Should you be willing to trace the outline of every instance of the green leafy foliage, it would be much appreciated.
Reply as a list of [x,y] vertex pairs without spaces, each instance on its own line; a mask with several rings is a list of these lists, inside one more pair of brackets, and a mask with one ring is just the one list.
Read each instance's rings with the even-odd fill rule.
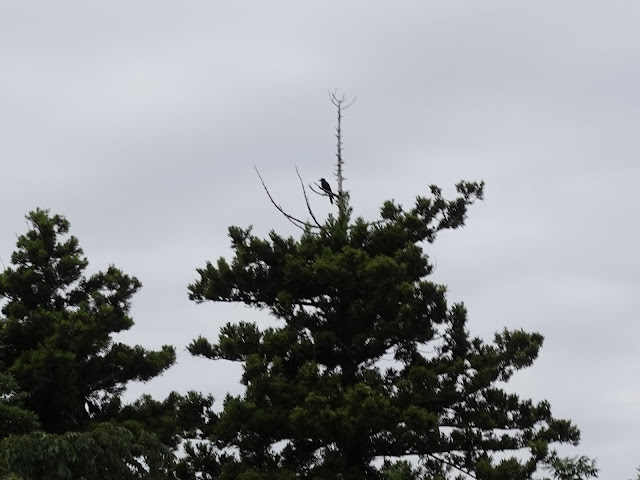
[[[250,229],[229,228],[234,257],[229,261],[223,258],[198,270],[199,278],[189,288],[192,301],[239,302],[268,311],[282,322],[277,328],[260,329],[255,323],[224,324],[216,343],[200,337],[189,346],[192,354],[244,363],[244,396],[228,396],[218,420],[211,428],[210,443],[188,449],[184,474],[223,479],[377,479],[450,478],[450,474],[486,479],[527,479],[551,458],[548,447],[552,443],[578,443],[579,430],[568,421],[553,418],[548,402],[532,403],[498,387],[519,370],[532,365],[544,341],[540,334],[508,329],[496,334],[492,344],[469,336],[465,306],[447,304],[445,287],[427,280],[433,268],[421,245],[435,241],[439,231],[463,227],[468,206],[483,196],[483,184],[462,182],[457,186],[458,198],[445,200],[439,187],[431,186],[431,197],[418,197],[415,206],[407,211],[391,201],[383,204],[380,222],[350,221],[350,211],[343,203],[338,218],[331,217],[318,231],[307,229],[299,239],[284,238],[271,231],[267,240],[252,235]],[[419,459],[419,468],[402,461],[409,456]],[[509,456],[514,450],[526,454]]]
[[135,435],[127,429],[109,424],[97,424],[88,432],[73,432],[60,435],[40,432],[22,435],[14,435],[0,441],[0,474],[7,475],[11,474],[25,480],[111,480],[115,478],[124,480],[147,479],[169,479],[172,455],[169,449],[160,442],[155,435],[143,432]]

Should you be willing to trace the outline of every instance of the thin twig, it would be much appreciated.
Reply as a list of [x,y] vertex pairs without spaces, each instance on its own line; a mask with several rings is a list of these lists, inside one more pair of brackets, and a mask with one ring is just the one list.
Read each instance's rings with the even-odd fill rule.
[[323,189],[316,183],[314,184],[318,187],[319,191],[316,191],[311,184],[309,184],[310,190],[317,194],[318,195],[335,198],[337,202],[338,196],[338,194],[331,192],[329,192]]
[[323,229],[323,226],[319,223],[314,214],[310,205],[309,201],[304,184],[298,169],[297,164],[295,168],[300,181],[308,211],[318,228]]
[[[344,103],[346,100],[345,96],[343,94],[342,98],[338,99],[337,95],[337,90],[332,91],[334,92],[329,92],[330,97],[330,101],[337,107],[339,103],[340,104]],[[354,99],[347,104],[341,106],[341,109],[345,110],[354,104],[357,98],[358,97],[354,97]]]
[[287,213],[275,202],[268,189],[256,166],[254,166],[255,169],[268,196],[273,205],[294,225],[304,231],[306,226],[307,227],[315,228],[315,226],[303,221],[298,219]]

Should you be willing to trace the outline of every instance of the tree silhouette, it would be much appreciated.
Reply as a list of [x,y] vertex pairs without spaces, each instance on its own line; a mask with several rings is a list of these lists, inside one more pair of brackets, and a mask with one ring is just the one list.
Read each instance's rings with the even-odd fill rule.
[[76,238],[68,235],[69,223],[64,217],[38,209],[27,216],[30,229],[18,238],[17,247],[11,258],[11,265],[0,274],[0,297],[3,301],[0,329],[0,472],[1,478],[46,479],[151,479],[170,478],[173,458],[172,451],[184,435],[192,434],[206,419],[213,400],[191,392],[185,397],[172,393],[163,403],[146,396],[131,405],[122,405],[121,395],[129,381],[149,381],[171,366],[175,359],[174,347],[164,346],[160,351],[149,351],[140,346],[130,346],[113,341],[113,334],[129,329],[134,324],[129,314],[131,296],[140,288],[140,281],[111,266],[106,271],[87,276],[83,273],[89,264]]
[[[250,228],[229,227],[233,256],[230,261],[222,257],[198,270],[198,279],[188,287],[192,301],[239,302],[268,312],[279,321],[278,327],[264,328],[249,322],[225,323],[216,342],[200,337],[188,347],[194,355],[243,363],[244,395],[226,397],[221,415],[207,436],[211,443],[189,450],[190,472],[211,479],[442,479],[446,478],[525,479],[558,457],[549,447],[554,443],[578,443],[579,431],[570,421],[553,418],[548,401],[535,403],[504,391],[501,386],[517,371],[532,365],[543,343],[542,334],[506,329],[496,334],[491,343],[468,335],[467,312],[462,304],[448,305],[445,287],[429,280],[433,267],[423,248],[435,241],[439,231],[463,227],[469,206],[483,198],[483,182],[459,182],[456,197],[448,201],[437,186],[430,186],[431,196],[418,196],[413,207],[406,210],[390,200],[383,204],[378,221],[352,220],[348,192],[344,191],[340,124],[338,128],[338,216],[330,215],[325,222],[301,222],[302,233],[298,239],[271,232],[266,240],[252,235]],[[343,98],[337,104],[340,117]]]

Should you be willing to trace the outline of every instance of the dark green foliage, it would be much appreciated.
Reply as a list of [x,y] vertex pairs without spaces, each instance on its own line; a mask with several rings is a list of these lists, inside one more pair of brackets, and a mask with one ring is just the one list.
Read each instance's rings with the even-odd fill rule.
[[146,396],[131,405],[122,405],[120,397],[129,381],[149,381],[175,362],[174,348],[165,345],[160,351],[148,351],[140,346],[133,347],[112,341],[112,334],[129,329],[134,324],[128,314],[131,298],[140,287],[140,281],[113,267],[89,276],[83,275],[88,263],[75,237],[68,236],[69,224],[63,217],[38,209],[27,216],[31,229],[17,240],[18,250],[11,256],[12,266],[0,274],[0,299],[4,300],[0,322],[0,456],[0,478],[31,480],[54,479],[172,479],[173,456],[171,451],[183,436],[194,435],[209,415],[212,399],[191,393],[184,397],[173,393],[162,403]]
[[409,462],[405,461],[400,461],[393,463],[386,461],[385,462],[382,468],[383,479],[387,480],[411,480],[415,479],[419,472],[418,470],[413,468]]
[[[234,256],[230,262],[223,258],[198,270],[200,278],[189,287],[192,301],[240,302],[269,311],[282,322],[278,328],[260,329],[253,323],[224,324],[216,344],[200,337],[189,346],[192,354],[244,363],[245,395],[237,397],[228,396],[218,422],[211,427],[210,444],[190,451],[185,473],[204,472],[204,478],[237,479],[443,479],[466,471],[481,479],[524,479],[532,477],[538,466],[551,458],[547,445],[556,442],[577,443],[580,433],[570,422],[553,418],[548,402],[535,403],[504,392],[498,385],[535,361],[543,341],[541,334],[505,329],[490,343],[468,336],[466,309],[461,305],[447,306],[444,287],[428,280],[432,267],[420,244],[434,241],[439,231],[463,226],[468,206],[483,196],[483,184],[462,182],[457,186],[459,198],[445,201],[439,188],[432,186],[430,198],[418,197],[415,207],[407,211],[390,201],[383,205],[379,222],[367,223],[360,218],[349,225],[349,211],[343,202],[338,219],[331,217],[319,231],[308,230],[297,240],[270,233],[267,241],[251,235],[251,231],[235,227],[229,229]],[[412,454],[422,462],[416,471],[408,464],[387,462],[381,468],[378,459],[402,459]],[[495,452],[528,451],[520,456],[496,460]]]
[[29,394],[25,401],[27,407],[37,414],[43,430],[52,434],[84,429],[94,415],[98,415],[109,402],[122,393],[127,382],[134,380],[146,381],[160,374],[176,360],[173,347],[166,346],[156,352],[112,342],[112,334],[129,329],[134,323],[128,315],[131,298],[140,287],[140,282],[114,267],[87,277],[83,273],[88,263],[75,237],[66,237],[70,223],[60,215],[51,216],[45,210],[36,210],[27,217],[32,229],[18,238],[17,249],[11,257],[12,266],[0,274],[0,297],[6,300],[0,320],[0,340],[3,346],[0,352],[0,361],[14,377],[21,389]]
[[162,403],[145,394],[133,404],[122,406],[118,400],[113,402],[106,411],[106,417],[113,419],[133,432],[149,431],[154,432],[163,444],[175,449],[183,438],[198,438],[201,431],[207,431],[215,416],[211,409],[214,399],[210,396],[204,397],[200,394],[195,392],[189,392],[185,397],[173,392]]
[[597,478],[598,471],[595,460],[593,460],[585,456],[580,456],[569,458],[559,458],[554,455],[552,459],[549,462],[548,470],[552,472],[552,478],[559,480],[582,480],[590,478]]
[[35,430],[38,426],[37,416],[32,412],[27,410],[24,405],[28,395],[20,390],[17,384],[11,375],[4,372],[0,372],[0,440],[10,435],[27,433]]

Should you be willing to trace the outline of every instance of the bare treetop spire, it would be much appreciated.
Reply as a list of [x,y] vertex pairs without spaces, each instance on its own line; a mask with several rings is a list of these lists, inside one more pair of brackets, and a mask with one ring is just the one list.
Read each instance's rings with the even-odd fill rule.
[[340,213],[345,213],[347,204],[343,190],[343,181],[345,178],[343,174],[343,165],[344,163],[342,155],[342,137],[341,130],[342,112],[348,108],[354,103],[356,99],[347,102],[345,96],[338,97],[336,91],[330,93],[330,99],[337,109],[337,117],[338,121],[336,129],[337,147],[337,151],[336,155],[337,159],[337,168],[336,172],[337,182],[337,194]]
[[[343,190],[343,180],[345,179],[343,173],[342,142],[341,125],[343,110],[347,109],[355,102],[355,98],[347,103],[344,95],[339,98],[335,91],[329,93],[332,104],[336,106],[338,121],[336,129],[337,147],[337,168],[336,172],[337,182],[337,191],[333,191],[329,183],[325,178],[321,178],[316,182],[308,184],[309,189],[316,194],[321,196],[328,197],[330,204],[337,203],[339,213],[338,218],[345,228],[348,228],[349,212],[349,208],[348,193]],[[281,213],[294,225],[302,230],[325,230],[325,226],[319,222],[313,211],[301,176],[296,165],[296,172],[299,178],[308,212],[311,217],[313,222],[303,220],[290,214],[281,206],[275,201],[264,181],[257,167],[255,167],[256,172],[270,200],[277,210]]]

